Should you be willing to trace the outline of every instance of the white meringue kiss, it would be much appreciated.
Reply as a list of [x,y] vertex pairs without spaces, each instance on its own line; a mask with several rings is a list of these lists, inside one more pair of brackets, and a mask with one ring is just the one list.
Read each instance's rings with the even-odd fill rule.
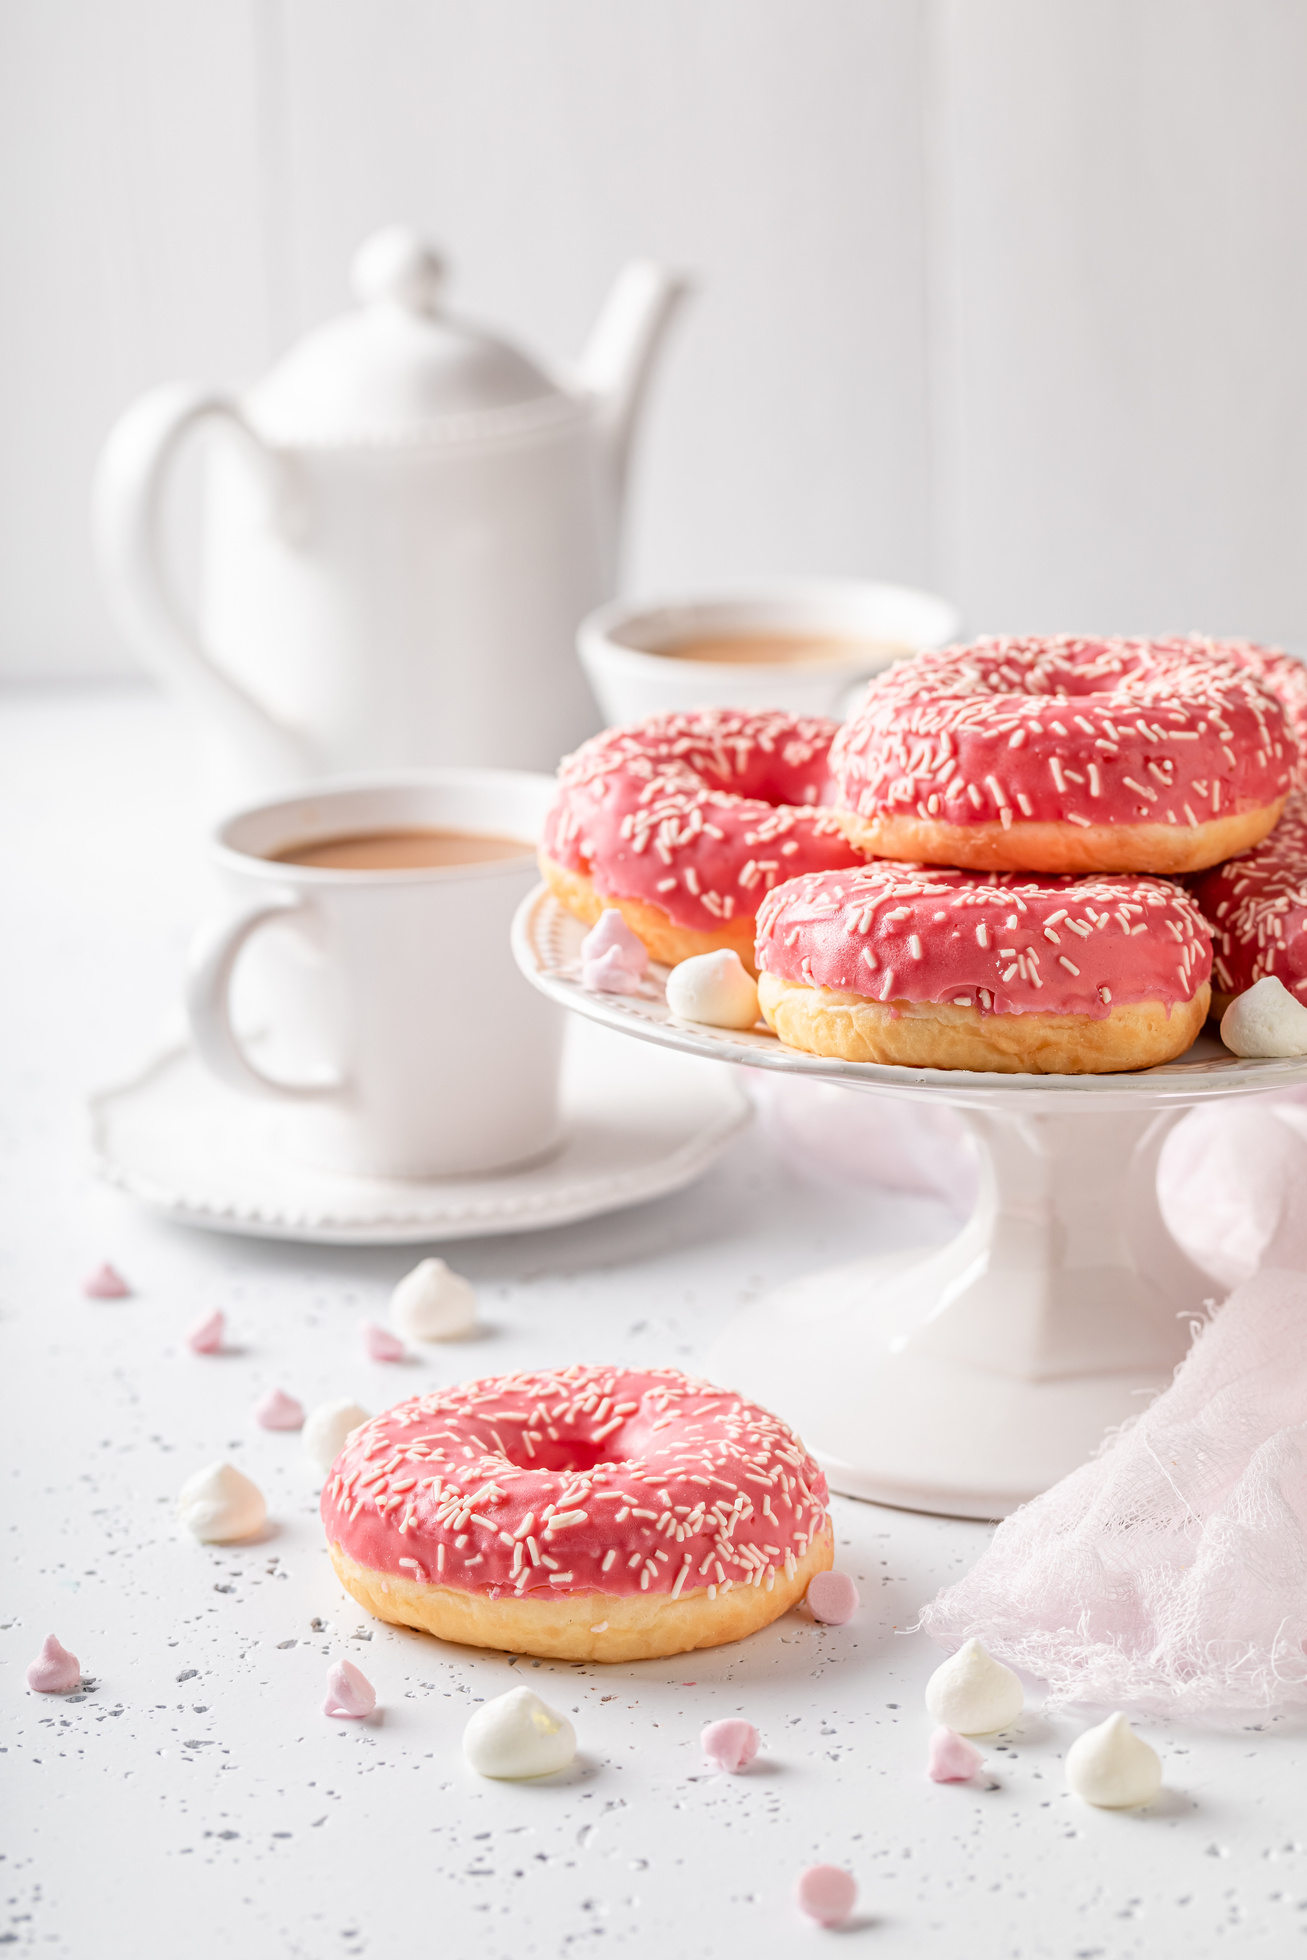
[[442,1258],[427,1258],[410,1271],[396,1286],[390,1300],[390,1321],[399,1333],[412,1340],[432,1342],[465,1338],[477,1329],[477,1293],[467,1279],[451,1270]]
[[344,1399],[317,1405],[308,1416],[302,1429],[302,1445],[305,1454],[323,1475],[328,1472],[352,1431],[368,1420],[370,1415],[352,1400]]
[[1238,996],[1226,1010],[1220,1023],[1220,1036],[1226,1047],[1241,1058],[1289,1057],[1307,1054],[1307,1009],[1275,976],[1266,976]]
[[992,1658],[978,1639],[972,1638],[932,1674],[925,1691],[926,1708],[936,1722],[962,1735],[989,1734],[1009,1726],[1023,1712],[1024,1692],[1016,1673]]
[[266,1521],[267,1511],[263,1494],[255,1484],[229,1463],[214,1463],[196,1472],[182,1485],[178,1500],[178,1516],[186,1530],[203,1542],[226,1543],[249,1537],[261,1530]]
[[759,1017],[758,988],[743,966],[737,953],[729,949],[694,956],[677,964],[668,975],[665,992],[668,1008],[677,1019],[736,1030],[751,1029]]
[[470,1718],[463,1735],[463,1755],[474,1770],[486,1777],[516,1780],[546,1775],[568,1767],[576,1753],[576,1736],[570,1720],[550,1708],[529,1688],[519,1687],[482,1705]]
[[1077,1738],[1068,1752],[1066,1762],[1067,1783],[1073,1793],[1086,1802],[1102,1808],[1134,1808],[1151,1802],[1161,1790],[1163,1775],[1159,1754],[1135,1734],[1124,1714],[1117,1713]]

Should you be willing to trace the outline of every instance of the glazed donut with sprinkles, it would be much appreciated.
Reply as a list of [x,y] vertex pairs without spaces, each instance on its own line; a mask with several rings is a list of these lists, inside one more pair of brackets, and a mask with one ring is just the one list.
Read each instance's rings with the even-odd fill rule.
[[1063,879],[1014,873],[988,874],[881,862],[852,872],[819,874],[790,882],[763,901],[758,920],[759,999],[764,1018],[787,1047],[851,1061],[1006,1072],[1093,1073],[1150,1067],[1184,1052],[1198,1034],[1208,1011],[1212,938],[1198,908],[1180,887],[1163,880],[1130,876]]
[[1295,999],[1307,1006],[1307,793],[1295,791],[1281,820],[1269,837],[1251,850],[1206,873],[1194,886],[1194,896],[1212,928],[1215,940],[1212,1013],[1218,1020],[1236,997],[1265,977],[1278,978]]
[[675,1370],[573,1366],[561,1370],[482,1379],[413,1398],[355,1429],[337,1458],[322,1494],[321,1513],[336,1572],[352,1595],[379,1618],[463,1643],[546,1657],[616,1661],[672,1654],[735,1640],[769,1623],[802,1598],[813,1575],[833,1565],[825,1476],[787,1426],[757,1405]]
[[850,844],[832,811],[828,754],[837,724],[826,719],[725,709],[659,716],[597,735],[561,763],[558,798],[546,822],[540,855],[541,874],[562,905],[589,925],[608,907],[616,907],[655,960],[671,964],[704,952],[733,949],[751,971],[756,904],[771,887],[799,873],[863,862],[864,852]]
[[1140,640],[1061,638],[988,639],[903,660],[870,681],[862,706],[832,744],[831,765],[851,838],[869,855],[975,869],[1180,874],[1201,870],[1261,841],[1280,814],[1299,755],[1285,707],[1273,686],[1285,657],[1198,639]]

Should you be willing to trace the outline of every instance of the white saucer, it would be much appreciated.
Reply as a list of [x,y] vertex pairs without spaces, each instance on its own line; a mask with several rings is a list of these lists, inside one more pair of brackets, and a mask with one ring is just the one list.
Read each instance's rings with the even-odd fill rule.
[[105,1180],[171,1217],[206,1229],[315,1243],[396,1244],[518,1233],[582,1219],[674,1192],[702,1173],[750,1120],[751,1107],[729,1067],[657,1050],[583,1023],[570,1029],[561,1093],[568,1140],[547,1160],[507,1174],[424,1181],[353,1178],[291,1162],[277,1148],[278,1108],[233,1093],[215,1082],[184,1046],[169,1048],[128,1081],[94,1095],[90,1103],[95,1169]]

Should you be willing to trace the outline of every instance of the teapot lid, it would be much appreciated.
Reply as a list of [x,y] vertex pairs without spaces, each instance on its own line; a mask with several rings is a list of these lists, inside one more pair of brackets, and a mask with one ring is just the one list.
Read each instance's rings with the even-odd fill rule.
[[365,444],[477,435],[553,417],[575,404],[541,368],[504,340],[452,318],[441,309],[446,268],[437,253],[411,230],[397,224],[374,234],[356,251],[349,274],[358,308],[321,324],[296,343],[246,397],[246,407],[259,431],[274,441],[302,445]]

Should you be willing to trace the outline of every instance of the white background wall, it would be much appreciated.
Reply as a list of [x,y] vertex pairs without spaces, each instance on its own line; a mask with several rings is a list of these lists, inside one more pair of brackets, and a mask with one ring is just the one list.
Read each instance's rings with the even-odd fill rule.
[[935,584],[959,598],[973,627],[1205,627],[1307,642],[1307,7],[1293,0],[6,0],[0,12],[0,667],[12,674],[105,672],[123,664],[96,593],[86,542],[86,490],[97,447],[118,408],[156,379],[252,376],[299,330],[343,303],[349,251],[372,226],[400,216],[427,228],[454,260],[457,302],[555,357],[574,351],[623,257],[650,253],[692,270],[700,284],[662,373],[641,465],[629,583],[643,589],[777,570],[865,573]]

